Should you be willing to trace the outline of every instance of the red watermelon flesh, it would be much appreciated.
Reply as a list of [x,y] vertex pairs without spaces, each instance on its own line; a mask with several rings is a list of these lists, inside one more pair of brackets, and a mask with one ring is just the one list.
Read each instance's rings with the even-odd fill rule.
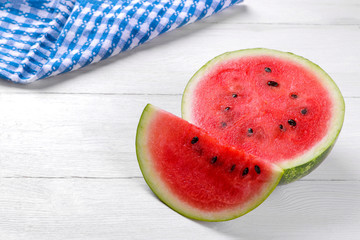
[[145,109],[140,120],[137,133],[136,146],[138,159],[141,170],[146,181],[155,194],[165,203],[178,212],[188,217],[208,221],[221,221],[235,218],[248,212],[260,204],[274,190],[282,175],[282,170],[276,166],[251,155],[228,146],[220,145],[218,141],[207,134],[201,129],[169,113],[148,105]]
[[207,131],[218,139],[223,144],[227,144],[255,155],[267,161],[278,164],[285,169],[284,182],[291,182],[307,174],[319,164],[329,152],[340,131],[344,117],[344,101],[338,88],[328,75],[319,67],[306,59],[289,53],[266,49],[250,49],[223,54],[212,60],[196,73],[190,81],[184,92],[182,106],[183,118]]
[[[332,102],[328,93],[320,84],[314,75],[307,72],[302,71],[301,67],[283,60],[267,56],[242,57],[241,61],[231,60],[221,65],[205,77],[206,81],[200,82],[194,93],[195,110],[193,117],[196,121],[195,124],[206,129],[210,127],[215,136],[224,136],[225,142],[230,143],[247,151],[275,162],[298,155],[309,148],[323,138],[328,129],[330,115],[327,114],[333,106]],[[268,86],[269,81],[277,82],[278,86]],[[291,125],[287,122],[291,119],[295,121],[296,126]],[[271,72],[266,72],[265,68],[271,69]],[[236,132],[237,134],[230,134]]]

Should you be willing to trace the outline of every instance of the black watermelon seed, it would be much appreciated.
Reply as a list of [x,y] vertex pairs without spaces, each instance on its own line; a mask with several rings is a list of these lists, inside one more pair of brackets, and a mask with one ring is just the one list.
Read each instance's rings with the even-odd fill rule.
[[295,99],[299,96],[295,93],[291,93],[290,96],[291,98]]
[[227,125],[227,123],[225,122],[221,122],[221,126],[224,127],[228,126]]
[[230,107],[226,107],[225,109],[226,111],[230,110]]
[[306,113],[307,115],[308,110],[305,108],[301,110],[301,114],[305,115]]
[[212,157],[212,158],[210,163],[213,164],[217,161],[217,156],[216,156]]
[[282,131],[283,129],[284,128],[282,124],[280,124],[279,127]]
[[239,95],[236,94],[232,94],[232,97],[235,98]]
[[266,67],[265,70],[266,72],[271,73],[271,69],[268,67]]
[[268,86],[277,87],[279,84],[277,82],[273,81],[268,81],[267,84]]
[[230,171],[231,172],[233,172],[235,170],[236,164],[235,164],[231,166]]
[[292,126],[296,126],[296,121],[292,119],[289,119],[288,122],[288,124]]
[[251,128],[249,128],[248,131],[249,134],[253,134],[253,129]]
[[254,165],[256,166],[254,167],[257,174],[260,174],[261,170],[260,172],[260,167],[258,165]]
[[247,168],[246,167],[243,171],[242,176],[244,176],[248,174],[249,173],[249,169]]
[[194,143],[198,142],[199,138],[198,140],[198,137],[194,137],[191,141],[191,144],[196,144]]

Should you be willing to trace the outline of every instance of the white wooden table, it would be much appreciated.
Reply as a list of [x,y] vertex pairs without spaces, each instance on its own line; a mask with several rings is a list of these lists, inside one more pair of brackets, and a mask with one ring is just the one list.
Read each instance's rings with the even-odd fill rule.
[[[24,239],[220,239],[360,239],[360,40],[360,5],[358,0],[249,0],[215,16],[164,35],[134,50],[80,70],[25,86],[0,81],[0,240]],[[142,110],[147,103],[151,103],[180,116],[181,94],[188,80],[196,70],[213,57],[227,51],[254,47],[264,47],[293,52],[306,57],[318,64],[330,74],[340,87],[346,102],[346,116],[342,132],[332,153],[323,164],[310,175],[295,183],[278,187],[264,203],[252,212],[235,220],[219,223],[207,223],[190,220],[174,212],[159,201],[151,192],[143,179],[137,163],[134,144],[137,124]]]

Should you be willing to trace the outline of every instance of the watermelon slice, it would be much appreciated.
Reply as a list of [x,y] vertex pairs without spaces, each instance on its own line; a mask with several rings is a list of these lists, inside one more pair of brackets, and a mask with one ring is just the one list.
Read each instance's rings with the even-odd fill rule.
[[276,164],[285,170],[281,183],[288,183],[296,180],[308,174],[320,164],[330,152],[342,127],[345,109],[344,99],[335,83],[320,67],[306,59],[290,53],[267,49],[248,49],[223,54],[211,60],[198,71],[191,79],[185,89],[182,102],[182,117],[192,123],[207,131],[224,145],[230,145],[259,157],[264,160]]
[[147,183],[154,193],[167,205],[181,214],[190,218],[207,221],[220,221],[232,219],[242,215],[253,209],[263,202],[276,186],[280,180],[283,173],[282,169],[271,163],[259,160],[258,158],[228,146],[221,146],[216,139],[209,136],[201,129],[189,123],[182,119],[162,110],[158,109],[151,105],[147,105],[143,112],[138,126],[136,140],[136,150],[140,168]]

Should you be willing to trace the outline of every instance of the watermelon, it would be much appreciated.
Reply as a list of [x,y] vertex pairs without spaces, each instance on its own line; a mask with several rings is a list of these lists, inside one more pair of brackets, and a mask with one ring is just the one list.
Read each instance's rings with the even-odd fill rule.
[[345,108],[344,100],[339,89],[329,75],[317,65],[304,58],[291,53],[267,49],[247,49],[222,54],[209,61],[191,78],[184,91],[182,102],[182,117],[191,123],[207,131],[211,135],[217,138],[222,145],[229,145],[254,155],[265,161],[277,164],[285,171],[280,183],[290,183],[308,174],[318,166],[330,152],[338,136],[343,124]]
[[139,165],[145,180],[154,193],[158,196],[160,200],[179,213],[190,218],[207,221],[222,221],[232,219],[242,215],[253,209],[263,202],[276,186],[280,180],[283,173],[282,169],[271,163],[260,159],[252,155],[228,146],[220,145],[217,139],[210,136],[203,130],[174,115],[148,104],[144,110],[138,125],[136,140],[136,151]]

